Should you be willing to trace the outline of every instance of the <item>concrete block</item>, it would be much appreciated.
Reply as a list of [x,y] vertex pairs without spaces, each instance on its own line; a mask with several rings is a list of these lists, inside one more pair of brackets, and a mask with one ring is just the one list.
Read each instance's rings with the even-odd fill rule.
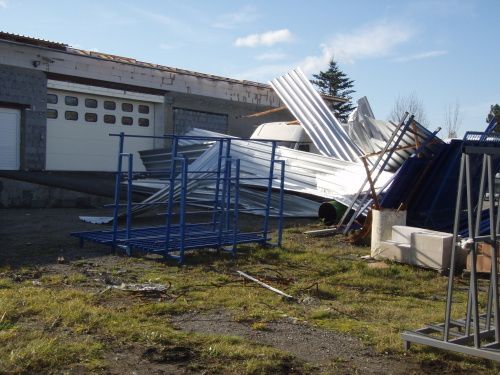
[[417,231],[425,231],[425,229],[413,227],[402,225],[394,225],[392,228],[391,238],[393,241],[405,243],[410,243],[412,234]]
[[412,248],[413,258],[410,264],[443,271],[449,268],[450,264],[451,253],[453,238],[453,234],[445,234],[438,232],[416,232],[412,234],[410,246]]
[[411,258],[411,249],[409,244],[405,243],[401,243],[390,240],[386,240],[381,242],[379,246],[379,250],[377,254],[375,254],[374,258],[379,259],[387,259],[398,262],[403,263],[408,263]]
[[371,256],[375,257],[378,253],[380,249],[380,243],[383,241],[392,239],[392,228],[396,225],[404,225],[406,222],[406,211],[399,211],[386,209],[384,210],[378,210],[372,209],[372,222],[371,245]]
[[[403,263],[437,270],[441,272],[445,271],[450,268],[451,253],[453,242],[453,235],[449,233],[433,231],[421,228],[394,225],[393,227],[391,240],[387,240],[381,241],[378,252],[371,255],[377,258],[382,258],[389,259]],[[466,257],[465,251],[459,250],[456,255],[456,263],[459,267],[465,265]]]

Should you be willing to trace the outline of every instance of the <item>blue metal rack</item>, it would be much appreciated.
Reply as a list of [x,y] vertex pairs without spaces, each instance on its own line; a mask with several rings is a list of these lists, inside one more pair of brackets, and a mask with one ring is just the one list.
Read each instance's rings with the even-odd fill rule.
[[[269,142],[271,147],[269,166],[264,175],[241,176],[241,160],[233,157],[231,153],[231,145],[241,139],[226,138],[178,136],[148,137],[159,138],[171,144],[170,170],[159,175],[155,173],[155,178],[163,178],[169,187],[166,199],[157,202],[141,203],[133,203],[133,179],[139,174],[143,176],[144,172],[137,173],[133,171],[133,154],[124,152],[126,138],[144,138],[142,136],[119,134],[110,134],[118,137],[119,141],[113,210],[113,222],[111,230],[76,232],[70,235],[79,238],[82,247],[85,240],[125,250],[129,256],[132,250],[147,253],[159,254],[183,262],[186,250],[209,248],[228,250],[234,255],[239,244],[250,243],[281,246],[282,240],[285,164],[283,160],[276,160],[276,140],[261,140],[257,142]],[[211,170],[190,170],[189,160],[177,152],[181,141],[211,142],[218,153],[217,161]],[[240,184],[249,180],[264,180],[267,186],[265,208],[250,208],[242,210],[239,206],[239,196]],[[132,221],[135,209],[149,205],[158,205],[166,208],[164,225],[144,227],[134,227]],[[203,202],[204,210],[189,211],[189,207],[201,203],[189,199],[189,188],[199,180],[211,181],[214,185],[213,196]],[[280,196],[276,244],[270,243],[270,211],[271,195],[275,179],[278,183]],[[263,211],[260,230],[244,231],[240,225],[240,214],[244,212],[254,212],[258,210]],[[126,182],[126,202],[121,204],[122,182]],[[210,218],[199,224],[195,219],[202,213]],[[124,158],[128,159],[127,172],[123,173]],[[280,174],[275,178],[275,166],[279,166]],[[120,220],[125,216],[125,225],[120,227]]]

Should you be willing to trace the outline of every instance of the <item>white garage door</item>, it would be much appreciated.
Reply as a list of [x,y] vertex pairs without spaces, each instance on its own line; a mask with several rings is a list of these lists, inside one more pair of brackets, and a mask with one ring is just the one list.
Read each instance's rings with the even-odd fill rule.
[[20,111],[14,109],[0,108],[0,170],[18,170],[20,167]]
[[[118,144],[118,137],[110,137],[108,133],[118,133],[122,132],[126,134],[154,136],[154,103],[123,98],[52,89],[49,88],[47,100],[47,127],[46,170],[98,171],[116,171]],[[137,151],[153,148],[153,138],[127,138],[125,142],[125,152],[134,152],[134,170],[144,170],[141,160]]]

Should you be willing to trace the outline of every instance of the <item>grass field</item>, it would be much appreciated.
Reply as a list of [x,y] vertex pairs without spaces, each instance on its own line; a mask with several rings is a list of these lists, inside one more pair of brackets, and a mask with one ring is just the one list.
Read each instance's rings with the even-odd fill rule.
[[[443,321],[447,278],[432,271],[391,263],[375,268],[359,257],[368,253],[370,249],[347,244],[342,237],[326,238],[308,238],[301,233],[310,227],[298,226],[285,230],[283,249],[245,246],[237,257],[205,251],[188,256],[184,267],[147,258],[131,258],[107,254],[103,247],[103,257],[85,257],[43,267],[15,267],[7,265],[0,268],[0,373],[122,373],[127,371],[134,356],[144,361],[145,373],[253,373],[347,373],[337,366],[343,360],[334,358],[320,364],[297,359],[289,353],[236,336],[186,332],[175,327],[171,320],[186,313],[223,311],[239,322],[243,322],[255,330],[266,330],[269,323],[286,318],[325,330],[349,334],[358,338],[378,355],[387,356],[403,364],[407,362],[414,364],[417,372],[446,373],[476,373],[497,374],[500,368],[491,362],[415,346],[405,354],[399,333],[406,329],[416,329],[427,323]],[[147,282],[168,285],[167,291],[159,294],[133,293],[110,287],[114,285]],[[297,301],[289,301],[238,276],[235,270],[242,270],[296,297]],[[460,290],[456,295],[456,316],[462,315],[467,293]],[[352,368],[348,373],[360,371]]]

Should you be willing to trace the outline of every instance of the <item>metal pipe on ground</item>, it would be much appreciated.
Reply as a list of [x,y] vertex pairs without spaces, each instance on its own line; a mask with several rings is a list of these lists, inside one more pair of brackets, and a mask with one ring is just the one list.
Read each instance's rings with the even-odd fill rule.
[[318,216],[320,220],[322,220],[325,225],[329,226],[337,224],[346,211],[348,207],[337,201],[333,200],[322,203],[319,207],[318,212]]

